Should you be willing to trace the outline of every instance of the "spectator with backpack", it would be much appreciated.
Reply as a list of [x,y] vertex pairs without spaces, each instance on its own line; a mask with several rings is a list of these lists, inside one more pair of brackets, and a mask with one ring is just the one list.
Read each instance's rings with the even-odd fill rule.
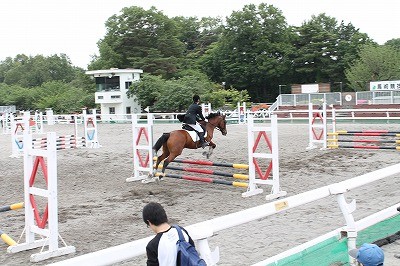
[[[148,266],[156,266],[161,265],[166,266],[185,265],[192,265],[192,264],[184,262],[187,258],[183,258],[182,256],[197,257],[194,259],[203,263],[203,264],[196,263],[196,265],[205,265],[204,261],[200,259],[194,247],[194,243],[188,233],[184,228],[177,225],[172,226],[168,223],[168,219],[165,211],[161,204],[153,202],[151,202],[144,206],[142,213],[143,219],[146,224],[157,235],[146,245],[147,263]],[[188,249],[191,254],[179,252],[181,240],[188,246]],[[180,234],[184,239],[180,239]]]

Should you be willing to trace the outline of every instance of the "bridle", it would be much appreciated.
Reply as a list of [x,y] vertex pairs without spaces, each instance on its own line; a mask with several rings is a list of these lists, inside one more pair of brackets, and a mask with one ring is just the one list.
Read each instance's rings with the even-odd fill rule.
[[[218,125],[217,123],[217,125],[208,121],[206,122],[214,127],[213,128],[218,130],[222,132],[224,132],[222,130]],[[218,116],[222,117],[223,120],[221,121],[225,121],[225,128],[226,126],[226,121],[227,120],[223,119],[222,115],[220,115]],[[226,129],[225,130],[226,132]]]

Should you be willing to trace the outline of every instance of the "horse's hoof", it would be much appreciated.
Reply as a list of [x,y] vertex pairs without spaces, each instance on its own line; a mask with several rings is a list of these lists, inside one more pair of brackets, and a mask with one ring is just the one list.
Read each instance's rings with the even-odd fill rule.
[[154,177],[148,176],[148,177],[142,180],[141,182],[145,184],[150,183],[156,182],[158,179],[158,177]]

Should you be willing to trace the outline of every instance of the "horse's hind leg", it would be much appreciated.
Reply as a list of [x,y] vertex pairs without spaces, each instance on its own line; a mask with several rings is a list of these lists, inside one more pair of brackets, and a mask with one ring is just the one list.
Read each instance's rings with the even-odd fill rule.
[[172,146],[168,147],[168,155],[166,159],[164,160],[162,170],[163,174],[165,171],[165,170],[169,164],[171,162],[178,156],[180,155],[183,148],[182,148],[179,150],[180,147],[177,145]]
[[[165,160],[170,154],[169,150],[168,149],[166,144],[163,145],[163,150],[162,154],[158,157],[157,158],[157,159],[155,167],[156,171],[158,170],[158,167],[160,163],[164,160],[164,163],[162,164],[164,165],[166,160]],[[164,168],[165,170],[164,166],[163,166],[162,171],[164,174]]]
[[174,155],[171,155],[171,154],[164,160],[162,170],[162,174],[163,172],[164,174],[165,170],[171,161],[172,161],[178,156]]

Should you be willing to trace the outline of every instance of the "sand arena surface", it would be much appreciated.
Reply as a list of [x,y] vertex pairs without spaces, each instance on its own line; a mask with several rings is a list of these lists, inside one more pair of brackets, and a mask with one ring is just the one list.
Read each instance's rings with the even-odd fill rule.
[[[178,223],[185,226],[265,203],[268,187],[264,187],[264,194],[242,199],[241,194],[245,189],[230,186],[189,181],[168,178],[159,183],[143,184],[139,182],[126,183],[125,179],[132,175],[132,132],[130,124],[100,124],[98,128],[99,142],[103,147],[99,149],[85,149],[62,150],[57,153],[58,161],[59,232],[67,243],[76,247],[76,254],[51,259],[38,263],[29,263],[30,254],[38,253],[39,249],[12,254],[6,254],[7,245],[0,241],[0,265],[43,265],[146,237],[153,234],[142,221],[141,210],[147,202],[156,201],[164,205],[171,223]],[[219,232],[208,240],[212,250],[219,245],[221,258],[219,265],[248,265],[284,251],[344,225],[344,219],[333,196],[282,213]],[[290,196],[367,173],[399,162],[400,153],[393,150],[306,150],[308,143],[308,129],[306,124],[279,123],[279,155],[281,186]],[[357,220],[400,202],[400,176],[393,176],[346,193],[348,201],[354,198],[358,201],[354,215]],[[7,205],[23,201],[23,158],[9,158],[11,147],[10,135],[0,135],[0,206]],[[213,161],[247,163],[247,130],[245,125],[228,125],[228,134],[225,138],[219,131],[215,133],[214,140],[217,146],[212,157]],[[24,210],[0,213],[0,228],[17,241],[24,227]],[[395,124],[365,125],[339,124],[337,128],[350,130],[373,129],[399,130]],[[73,125],[45,126],[45,132],[55,132],[59,135],[74,133]],[[154,131],[155,141],[162,133],[180,128],[178,124],[161,125],[155,124]],[[185,150],[179,158],[202,159],[201,150]],[[144,265],[146,258],[142,256],[118,265]],[[79,134],[83,135],[83,125]]]

